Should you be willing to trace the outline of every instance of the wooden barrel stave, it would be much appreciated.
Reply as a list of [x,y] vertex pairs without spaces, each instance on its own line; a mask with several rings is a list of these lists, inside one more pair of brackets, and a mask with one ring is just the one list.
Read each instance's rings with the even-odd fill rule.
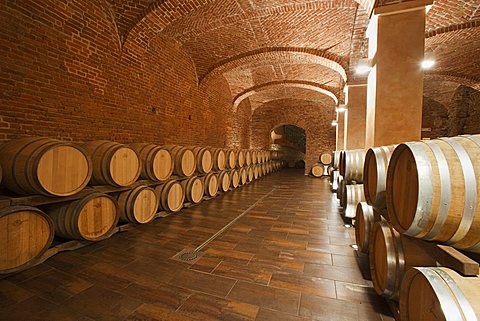
[[383,146],[369,149],[366,154],[365,157],[363,182],[365,191],[365,198],[368,204],[380,209],[386,209],[386,185],[388,165],[393,151],[397,145],[391,145],[389,146]]
[[373,207],[369,205],[365,202],[360,202],[357,206],[356,211],[355,234],[356,243],[358,247],[358,251],[365,253],[368,253],[372,230],[375,223],[381,220],[381,216]]

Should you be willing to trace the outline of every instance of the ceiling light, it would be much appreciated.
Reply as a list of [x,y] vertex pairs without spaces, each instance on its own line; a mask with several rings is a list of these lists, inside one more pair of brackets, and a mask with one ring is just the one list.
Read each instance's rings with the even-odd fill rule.
[[339,113],[345,112],[347,110],[346,106],[347,107],[346,105],[340,105],[336,108],[336,112]]
[[331,123],[332,126],[338,126],[338,122],[335,120],[334,119]]
[[372,62],[370,59],[364,58],[365,59],[360,59],[355,69],[357,74],[362,75],[368,74],[371,71],[372,67]]
[[435,64],[435,56],[433,52],[428,52],[424,54],[424,59],[421,63],[422,70],[423,69],[431,69]]

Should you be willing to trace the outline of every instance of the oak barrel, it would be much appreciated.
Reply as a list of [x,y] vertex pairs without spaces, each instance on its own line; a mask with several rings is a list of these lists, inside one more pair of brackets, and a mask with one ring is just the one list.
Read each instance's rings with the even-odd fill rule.
[[341,204],[345,211],[345,217],[351,218],[355,218],[357,204],[365,201],[363,190],[363,184],[354,184],[352,185],[345,185],[344,190],[342,194]]
[[213,166],[213,157],[211,152],[209,149],[201,147],[187,147],[194,153],[196,162],[196,171],[201,174],[207,174],[212,170]]
[[174,169],[173,173],[181,177],[189,177],[193,175],[196,169],[196,161],[195,156],[192,150],[188,148],[182,146],[172,145],[167,145],[163,147],[170,151],[170,152],[174,161]]
[[240,183],[241,185],[245,185],[246,184],[248,180],[248,176],[247,169],[245,168],[240,168],[239,171]]
[[245,168],[247,173],[247,180],[248,182],[252,182],[255,179],[254,170],[252,166],[249,166]]
[[201,178],[203,182],[204,188],[204,194],[209,197],[215,197],[217,193],[219,188],[219,184],[218,177],[215,173],[209,173]]
[[31,137],[12,140],[0,146],[0,165],[3,172],[2,185],[6,188],[16,193],[24,195],[36,194],[40,194],[48,196],[69,196],[77,193],[83,189],[89,182],[92,174],[92,163],[90,158],[82,148],[72,143],[47,138],[35,137]]
[[411,267],[420,266],[436,266],[436,261],[424,247],[420,246],[418,240],[413,239],[406,236],[402,236],[386,221],[379,221],[374,224],[369,244],[369,258],[371,275],[374,288],[378,294],[390,299],[398,300],[401,281],[406,270]]
[[211,149],[213,160],[213,169],[216,171],[223,171],[226,167],[226,161],[227,163],[226,155],[223,149],[219,148],[213,148]]
[[321,177],[323,174],[323,165],[319,163],[317,163],[312,166],[311,172],[314,177]]
[[155,190],[159,200],[159,210],[171,212],[178,212],[183,208],[183,204],[185,199],[185,195],[184,190],[181,184],[173,179],[169,181],[156,187]]
[[388,216],[395,228],[402,233],[411,236],[445,243],[463,250],[480,253],[480,135],[473,136],[462,136],[418,142],[400,144],[393,152],[388,170],[386,191]]
[[227,171],[223,171],[218,174],[219,182],[219,187],[220,191],[225,192],[226,192],[229,190],[231,182],[230,176],[228,172]]
[[204,191],[204,187],[202,179],[196,176],[193,176],[189,178],[182,181],[181,180],[181,184],[184,190],[185,194],[185,198],[188,202],[196,204],[200,203],[203,199]]
[[236,167],[237,163],[237,156],[235,150],[231,149],[227,149],[225,150],[226,160],[226,168],[229,169],[233,169]]
[[141,178],[148,180],[163,182],[169,179],[173,172],[173,168],[174,166],[172,156],[168,150],[160,146],[154,144],[142,143],[134,143],[129,146],[136,151],[140,157],[141,163],[142,163],[141,170]]
[[367,203],[377,208],[382,209],[386,208],[386,185],[388,165],[392,154],[396,146],[397,145],[389,145],[391,146],[386,146],[371,148],[366,152],[365,158],[363,179],[365,198]]
[[332,166],[333,166],[335,170],[339,170],[340,158],[341,151],[333,151],[332,154]]
[[343,196],[343,194],[345,190],[346,182],[341,175],[339,175],[338,182],[337,194],[337,198],[340,202],[340,204],[343,208],[342,203],[344,199]]
[[402,321],[469,321],[480,320],[480,279],[478,276],[472,277],[464,277],[452,270],[447,268],[437,267],[418,267],[407,270],[401,285],[400,302],[400,316]]
[[363,182],[363,171],[365,156],[365,150],[361,149],[351,150],[344,151],[342,162],[340,168],[340,173],[345,180],[349,181],[353,180],[360,183]]
[[371,234],[373,229],[373,225],[377,222],[381,220],[381,217],[377,211],[375,211],[373,207],[369,205],[365,202],[361,202],[357,204],[356,212],[355,231],[355,235],[356,243],[358,247],[358,251],[365,253],[368,253]]
[[51,244],[54,234],[54,226],[52,220],[43,212],[36,208],[25,206],[12,206],[0,210],[0,274],[12,273],[21,270],[29,265],[32,261],[41,257]]
[[93,174],[90,183],[94,185],[128,186],[134,183],[140,175],[142,166],[139,155],[129,146],[109,141],[91,141],[83,145],[88,155],[92,158],[93,166]]
[[142,185],[130,190],[124,191],[118,194],[117,199],[120,211],[120,220],[123,222],[129,222],[143,224],[151,222],[154,219],[158,209],[159,200],[157,195],[153,189],[144,185]]
[[93,241],[99,241],[109,235],[116,226],[119,219],[119,208],[116,200],[110,195],[95,192],[78,200],[46,206],[45,211],[51,218],[54,223],[56,235],[63,238]]
[[251,156],[251,160],[252,164],[256,164],[259,163],[258,160],[258,152],[255,150],[251,150],[250,152]]
[[243,150],[236,150],[237,166],[238,167],[240,168],[245,166],[245,154]]
[[252,159],[250,150],[244,150],[245,160],[245,164],[246,166],[250,166],[252,163]]
[[320,163],[324,165],[328,165],[332,164],[332,154],[330,153],[322,153],[319,158]]
[[240,178],[239,171],[234,169],[229,172],[231,181],[231,184],[230,184],[233,188],[237,188],[239,186],[240,182]]
[[253,170],[254,175],[254,179],[258,179],[259,177],[259,168],[255,165],[251,165],[251,166]]

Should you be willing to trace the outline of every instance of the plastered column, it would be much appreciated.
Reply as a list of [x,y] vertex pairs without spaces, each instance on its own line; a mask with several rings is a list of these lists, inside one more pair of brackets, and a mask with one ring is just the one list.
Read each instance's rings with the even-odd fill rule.
[[346,144],[345,149],[361,149],[365,148],[366,130],[367,85],[366,83],[364,84],[355,84],[347,85],[346,103],[347,107],[347,111],[345,113],[346,123],[345,134],[345,140]]
[[420,66],[424,56],[426,6],[432,3],[432,0],[410,1],[378,8],[374,10],[367,32],[369,40],[369,56],[373,65],[368,78],[366,147],[388,145],[408,141],[420,140],[421,136],[423,89],[423,71]]
[[344,150],[345,148],[345,120],[344,113],[337,113],[336,140],[336,150]]

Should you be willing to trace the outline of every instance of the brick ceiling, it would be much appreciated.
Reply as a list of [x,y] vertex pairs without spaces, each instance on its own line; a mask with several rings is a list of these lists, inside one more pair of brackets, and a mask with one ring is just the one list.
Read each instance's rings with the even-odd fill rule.
[[[366,45],[364,34],[369,12],[372,7],[373,0],[148,0],[107,0],[111,4],[122,42],[148,47],[158,35],[173,38],[187,51],[196,67],[199,81],[209,77],[224,77],[229,83],[233,98],[253,88],[267,84],[284,81],[313,82],[325,87],[338,96],[347,76],[353,80],[352,67],[358,58],[365,56]],[[427,19],[427,33],[426,48],[436,53],[438,64],[432,73],[478,81],[480,28],[465,28],[467,24],[480,19],[480,2],[476,0],[435,0]],[[307,100],[322,93],[297,87],[286,87],[287,89],[272,89],[259,91],[248,98],[256,104],[278,94],[298,92],[295,97]],[[376,3],[389,4],[398,0],[383,0]],[[460,26],[465,29],[447,32]],[[327,95],[324,102],[333,103]]]

